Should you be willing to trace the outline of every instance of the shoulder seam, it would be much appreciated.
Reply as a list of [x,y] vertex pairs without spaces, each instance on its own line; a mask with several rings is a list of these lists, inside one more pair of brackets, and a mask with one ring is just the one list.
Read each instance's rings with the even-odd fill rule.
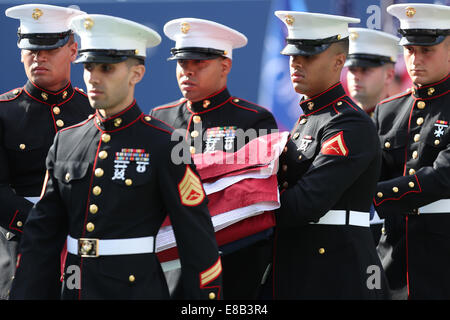
[[84,121],[68,127],[66,128],[61,129],[59,132],[61,132],[78,127],[80,127],[86,124],[91,120],[94,118],[95,114],[90,115],[85,121]]
[[270,113],[271,113],[271,111],[264,107],[260,105],[253,102],[249,101],[248,100],[233,96],[232,97],[231,102],[235,102],[232,100],[236,99],[239,99],[240,101],[244,101],[250,104],[251,105],[258,107]]
[[168,108],[175,107],[185,102],[186,101],[188,100],[184,99],[182,100],[177,103],[170,105],[161,106],[153,108],[151,111],[155,111]]
[[379,105],[395,100],[400,98],[411,94],[411,92],[407,91],[405,93],[397,95],[397,96],[386,98],[386,99],[381,101],[378,103]]
[[19,90],[19,92],[13,97],[9,99],[3,99],[5,100],[0,99],[0,102],[6,102],[14,100],[19,97],[22,93],[23,92],[23,88],[17,88],[13,89],[2,94],[0,94],[0,96],[3,95],[7,94],[16,90]]
[[164,132],[170,135],[173,133],[165,129],[161,128],[158,127],[152,124],[145,121],[145,120],[141,121],[146,125],[159,130]]
[[76,89],[74,90],[86,97],[88,97],[86,93],[79,88],[77,87],[73,88]]

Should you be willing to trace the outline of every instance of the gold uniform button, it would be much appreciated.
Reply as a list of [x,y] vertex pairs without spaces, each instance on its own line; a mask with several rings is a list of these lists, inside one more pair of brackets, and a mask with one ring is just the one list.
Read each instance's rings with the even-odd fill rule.
[[68,92],[66,91],[64,91],[62,95],[62,98],[65,99],[67,98]]
[[299,123],[302,125],[306,123],[307,121],[307,119],[306,118],[302,118]]
[[65,178],[66,181],[69,181],[71,177],[70,173],[66,173]]
[[96,196],[100,195],[102,191],[101,187],[97,186],[96,185],[93,189],[93,194]]
[[56,125],[59,127],[63,127],[64,126],[64,122],[60,119],[56,121]]
[[190,135],[191,135],[192,138],[195,138],[199,136],[199,132],[197,130],[193,130],[195,131],[192,131]]
[[434,142],[435,145],[439,145],[440,144],[440,140],[436,139]]
[[19,89],[15,89],[13,92],[14,95],[18,95],[19,91],[20,93]]
[[377,195],[378,198],[382,198],[383,197],[383,193],[382,192],[378,192]]
[[415,141],[413,142],[418,142],[420,139],[420,134],[415,134],[413,140]]
[[89,212],[93,214],[96,214],[98,211],[98,206],[94,204],[91,204],[89,207]]
[[41,96],[43,99],[43,100],[47,101],[45,100],[48,100],[48,94],[44,92],[43,93],[42,91]]
[[205,109],[209,106],[211,102],[208,100],[204,100],[203,103],[203,108],[205,108]]
[[293,139],[296,140],[297,140],[300,134],[297,132],[293,135]]
[[57,115],[59,115],[61,111],[62,110],[58,107],[54,107],[53,109],[53,113]]
[[424,109],[426,105],[427,104],[423,101],[419,101],[417,104],[417,107],[420,109]]
[[105,133],[104,134],[103,133],[101,137],[102,141],[102,142],[107,143],[111,140],[111,136],[109,134]]
[[136,279],[134,275],[129,275],[129,279],[128,277],[129,282],[135,282]]
[[102,177],[104,174],[104,170],[101,168],[97,168],[95,171],[95,176],[98,177]]
[[23,150],[26,148],[26,145],[24,144],[20,144],[19,147],[22,151]]
[[122,123],[123,120],[121,118],[118,118],[114,119],[114,125],[115,127],[119,127]]
[[398,187],[393,187],[392,190],[394,193],[398,193],[399,189]]
[[434,94],[433,93],[435,92],[435,89],[432,87],[431,87],[427,90],[427,94],[430,96]]
[[17,221],[16,225],[19,227],[22,227],[23,226],[23,222],[21,221]]
[[387,233],[386,232],[385,227],[382,227],[381,232],[383,234]]
[[391,146],[390,142],[388,141],[386,141],[384,145],[385,147],[385,148],[389,149]]
[[132,179],[126,179],[125,182],[126,186],[131,186],[133,183]]
[[319,248],[318,252],[320,253],[318,254],[324,254],[325,253],[325,249],[323,248]]
[[208,296],[210,300],[212,300],[216,298],[216,296],[214,292],[210,292]]
[[341,106],[343,102],[342,101],[338,101],[337,104],[337,106]]
[[419,158],[418,157],[418,152],[416,151],[415,150],[412,154],[412,158],[415,159]]
[[411,168],[409,171],[409,175],[414,175],[416,173],[414,169]]
[[151,117],[150,116],[146,116],[144,117],[145,121],[151,121]]
[[196,116],[193,117],[193,119],[194,123],[198,123],[201,122],[201,117],[196,115]]
[[190,152],[191,154],[195,154],[196,150],[195,147],[191,146],[190,148]]
[[86,230],[89,232],[91,232],[95,229],[95,225],[93,223],[89,222],[86,226]]
[[238,98],[236,98],[232,100],[234,101],[232,102],[238,103],[240,100]]
[[409,182],[408,184],[410,188],[414,188],[415,185],[414,182],[410,181],[412,182]]
[[108,155],[108,154],[107,152],[103,150],[104,151],[100,151],[99,154],[99,158],[102,159],[106,159]]
[[419,125],[422,125],[424,121],[425,120],[421,117],[419,117],[416,122],[418,126]]
[[302,155],[299,155],[298,158],[298,160],[301,160],[302,159]]

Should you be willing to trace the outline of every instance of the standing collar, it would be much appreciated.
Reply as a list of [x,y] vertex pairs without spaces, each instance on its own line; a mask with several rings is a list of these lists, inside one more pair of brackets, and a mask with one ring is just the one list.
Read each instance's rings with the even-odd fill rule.
[[306,116],[316,111],[329,105],[334,101],[346,95],[345,91],[340,81],[326,90],[308,99],[304,99],[304,96],[300,102],[300,106]]
[[198,113],[211,110],[217,107],[223,105],[231,96],[226,86],[224,88],[217,92],[197,102],[193,102],[188,100],[186,103],[187,108],[193,113]]
[[439,96],[448,92],[450,88],[450,74],[448,74],[445,78],[437,82],[423,86],[418,87],[420,86],[414,85],[411,89],[412,95],[416,98],[426,99],[427,98],[431,98]]
[[74,91],[70,81],[65,87],[58,91],[54,92],[47,90],[41,88],[32,82],[29,79],[24,87],[25,92],[33,99],[45,104],[50,105],[59,105],[63,104],[69,100],[73,97]]
[[109,132],[121,130],[129,126],[138,120],[143,113],[137,104],[135,99],[131,105],[122,111],[110,117],[105,118],[100,114],[99,110],[96,110],[94,123],[99,130],[103,132]]

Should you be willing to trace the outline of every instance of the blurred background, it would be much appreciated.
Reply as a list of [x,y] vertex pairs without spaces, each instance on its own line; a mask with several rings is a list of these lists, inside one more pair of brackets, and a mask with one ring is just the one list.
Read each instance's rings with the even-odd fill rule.
[[[295,93],[290,84],[288,58],[279,54],[283,46],[286,32],[284,24],[272,13],[277,10],[293,10],[350,16],[358,18],[362,21],[350,27],[362,27],[380,30],[397,35],[398,21],[386,13],[386,7],[395,3],[432,3],[450,5],[450,0],[435,1],[431,0],[408,1],[396,0],[210,0],[83,0],[74,1],[58,0],[12,1],[0,0],[0,36],[2,40],[0,54],[0,93],[22,86],[27,81],[16,43],[19,21],[5,16],[4,11],[11,6],[28,3],[43,3],[62,6],[74,6],[88,13],[107,14],[129,19],[146,25],[158,32],[164,38],[158,47],[150,49],[147,53],[148,58],[146,63],[147,71],[143,81],[136,86],[136,99],[145,113],[159,105],[176,100],[181,97],[176,80],[175,73],[176,62],[167,60],[174,43],[163,34],[163,27],[166,22],[175,18],[190,17],[212,20],[229,26],[245,34],[249,41],[247,46],[233,51],[233,65],[228,82],[228,87],[232,95],[257,103],[272,111],[281,129],[288,130],[292,127],[301,112],[298,103],[301,97]],[[397,81],[392,88],[392,94],[402,91],[411,85],[404,66],[403,58],[399,57],[396,67]],[[72,85],[85,89],[82,76],[83,70],[82,65],[72,65]],[[345,86],[345,69],[341,78]]]

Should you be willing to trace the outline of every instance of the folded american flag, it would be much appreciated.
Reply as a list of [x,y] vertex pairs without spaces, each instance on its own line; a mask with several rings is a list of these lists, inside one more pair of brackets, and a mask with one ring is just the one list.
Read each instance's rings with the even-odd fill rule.
[[[280,207],[278,187],[276,174],[278,167],[278,159],[288,139],[288,132],[276,132],[253,139],[235,153],[229,153],[221,151],[193,155],[193,159],[209,200],[208,206],[216,235],[216,239],[219,246],[244,238],[273,227],[275,223],[272,211]],[[178,254],[176,248],[176,242],[170,221],[167,217],[158,233],[156,240],[156,251],[161,262],[178,259]]]

